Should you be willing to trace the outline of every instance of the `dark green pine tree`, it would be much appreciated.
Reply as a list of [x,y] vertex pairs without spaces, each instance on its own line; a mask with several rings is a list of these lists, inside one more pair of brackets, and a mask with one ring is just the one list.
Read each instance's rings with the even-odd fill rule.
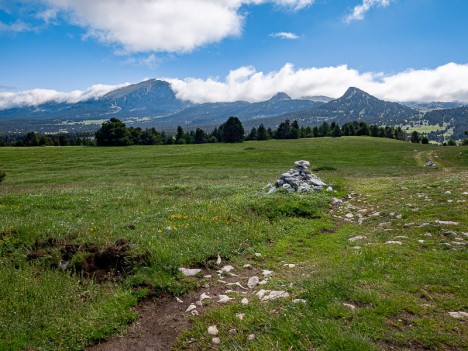
[[244,135],[244,129],[242,124],[237,117],[231,116],[225,123],[220,126],[222,141],[228,143],[242,142]]
[[128,128],[126,128],[125,124],[116,118],[112,118],[108,121],[103,123],[101,127],[95,134],[96,142],[98,146],[124,146],[131,145],[132,141],[131,134]]
[[265,140],[269,139],[269,135],[268,132],[263,124],[260,124],[257,131],[257,140]]

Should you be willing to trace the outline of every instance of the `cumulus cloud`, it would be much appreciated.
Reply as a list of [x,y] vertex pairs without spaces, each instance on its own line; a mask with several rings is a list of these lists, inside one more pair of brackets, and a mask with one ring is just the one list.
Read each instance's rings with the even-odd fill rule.
[[299,38],[299,36],[293,33],[289,32],[279,32],[275,33],[271,33],[270,35],[271,37],[285,39],[294,40]]
[[372,7],[379,6],[385,7],[389,5],[391,0],[363,0],[361,4],[354,7],[353,12],[350,14],[345,18],[345,22],[349,22],[357,20],[363,20],[365,15]]
[[250,101],[263,101],[268,99],[276,93],[282,91],[294,98],[305,96],[324,95],[336,98],[340,96],[351,86],[357,87],[382,99],[393,101],[453,101],[468,102],[468,64],[449,63],[434,69],[409,70],[393,75],[386,75],[380,72],[360,72],[345,65],[330,67],[295,69],[293,65],[287,64],[277,71],[267,73],[259,72],[253,67],[243,67],[233,70],[222,80],[210,78],[206,79],[189,78],[183,79],[168,79],[179,98],[199,103],[208,102],[245,100]]
[[312,4],[315,0],[98,0],[42,0],[48,7],[48,12],[43,13],[53,17],[56,11],[60,11],[73,23],[87,29],[87,37],[92,37],[106,44],[115,44],[123,48],[127,53],[150,52],[189,52],[198,47],[208,44],[218,42],[227,37],[241,36],[244,18],[240,10],[243,5],[257,5],[269,3],[294,10],[299,10]]
[[94,85],[84,91],[77,90],[69,92],[60,92],[55,90],[45,89],[36,89],[19,92],[0,92],[0,109],[4,109],[25,106],[35,106],[49,102],[54,102],[75,103],[84,100],[95,99],[104,95],[113,90],[130,85],[128,83],[117,85],[106,85],[100,84]]

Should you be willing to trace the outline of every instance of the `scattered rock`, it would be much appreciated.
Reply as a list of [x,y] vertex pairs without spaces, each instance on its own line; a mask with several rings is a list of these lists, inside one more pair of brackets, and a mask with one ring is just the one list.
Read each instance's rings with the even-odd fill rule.
[[190,312],[196,309],[197,308],[195,304],[190,304],[186,310],[185,312]]
[[249,278],[248,282],[247,286],[251,289],[258,285],[259,283],[259,278],[257,276],[253,276]]
[[246,288],[243,286],[242,286],[240,282],[236,282],[232,283],[228,283],[225,285],[230,286],[237,286],[244,290],[247,290],[247,288]]
[[296,265],[294,264],[284,264],[284,267],[293,268],[295,268]]
[[216,325],[212,325],[214,326],[209,326],[208,329],[208,334],[210,335],[214,335],[212,336],[218,335],[219,332]]
[[183,303],[183,299],[182,301],[179,297],[176,297],[176,301],[179,303]]
[[224,266],[221,270],[223,272],[231,272],[229,271],[234,270],[234,267],[230,265],[226,265],[228,266]]
[[437,166],[434,162],[430,161],[429,161],[425,163],[424,166],[425,167],[437,167]]
[[245,314],[243,313],[237,313],[236,316],[238,319],[243,320],[245,316]]
[[368,237],[364,236],[354,236],[356,237],[349,238],[348,241],[350,242],[354,242],[360,240],[366,239]]
[[361,249],[361,247],[359,246],[352,246],[354,247],[350,247],[350,249],[357,250]]
[[443,235],[446,236],[455,236],[457,235],[456,232],[452,231],[443,231]]
[[270,277],[274,272],[269,270],[263,270],[262,273],[262,275],[266,277]]
[[217,345],[221,343],[221,341],[219,337],[215,337],[213,338],[212,339],[212,343]]
[[354,311],[356,308],[356,306],[348,303],[343,303],[343,307],[344,306]]
[[398,245],[402,245],[402,242],[398,241],[394,241],[392,240],[390,241],[386,241],[385,244],[391,244]]
[[265,290],[261,289],[257,294],[257,295],[261,300],[262,301],[267,301],[279,298],[284,298],[289,297],[289,293],[285,291],[275,291]]
[[203,294],[200,296],[200,301],[203,302],[203,300],[207,299],[211,299],[212,297],[205,293],[201,293]]
[[201,269],[193,269],[179,268],[179,271],[185,276],[194,276],[201,272]]
[[448,312],[451,317],[457,319],[468,319],[468,313],[466,312],[460,311],[457,311],[453,312]]
[[293,299],[292,302],[296,304],[299,303],[301,303],[306,304],[307,300],[303,299]]
[[418,243],[422,243],[421,244],[425,242],[425,240],[418,240]]
[[241,304],[244,305],[248,305],[249,301],[247,298],[244,298],[241,300]]
[[459,222],[449,221],[447,221],[435,220],[435,223],[443,225],[459,225]]
[[255,253],[254,256],[257,257],[261,257],[262,256],[261,253]]
[[219,298],[218,302],[221,303],[226,303],[232,300],[234,300],[234,298],[232,298],[226,295],[220,295],[218,296]]
[[250,334],[249,336],[248,334],[247,340],[251,341],[255,339],[255,334]]
[[247,264],[243,265],[243,268],[247,268],[248,269],[252,268],[252,265],[250,264]]
[[221,264],[222,260],[219,254],[218,253],[216,264],[219,265]]

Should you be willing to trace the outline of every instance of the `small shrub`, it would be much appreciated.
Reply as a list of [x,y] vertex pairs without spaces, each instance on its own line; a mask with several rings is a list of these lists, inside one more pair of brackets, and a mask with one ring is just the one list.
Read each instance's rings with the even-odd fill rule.
[[6,172],[2,170],[0,170],[0,183],[4,180],[6,176]]

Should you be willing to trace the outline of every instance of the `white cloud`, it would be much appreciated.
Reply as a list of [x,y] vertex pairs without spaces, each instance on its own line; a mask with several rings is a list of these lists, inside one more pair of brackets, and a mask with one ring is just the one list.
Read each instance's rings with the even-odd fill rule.
[[93,37],[106,44],[116,44],[124,49],[127,53],[148,52],[189,52],[198,47],[208,44],[218,42],[227,37],[241,36],[244,18],[239,9],[244,5],[257,5],[269,3],[294,10],[299,10],[312,4],[315,0],[98,0],[41,0],[48,5],[48,14],[53,17],[55,11],[60,11],[66,15],[70,21],[86,29],[88,37]]
[[[254,67],[241,67],[232,71],[222,80],[211,78],[206,79],[194,78],[160,78],[169,82],[179,98],[192,101],[197,103],[244,100],[253,102],[267,100],[280,91],[285,92],[293,98],[322,95],[338,98],[351,86],[357,87],[379,98],[390,101],[418,101],[422,102],[439,101],[456,101],[468,103],[468,64],[449,63],[434,69],[407,70],[393,75],[386,75],[380,72],[360,72],[345,65],[329,67],[295,69],[293,65],[289,64],[284,65],[280,70],[266,73],[257,71]],[[21,106],[34,106],[51,101],[75,103],[81,100],[96,98],[104,95],[109,91],[129,85],[127,83],[120,85],[95,85],[84,91],[60,92],[53,90],[37,89],[20,92],[0,92],[0,109]]]
[[365,15],[372,7],[379,6],[385,7],[389,5],[391,0],[362,0],[361,4],[354,7],[353,12],[345,18],[345,22],[350,22],[356,20],[363,20]]
[[293,33],[289,32],[279,32],[275,33],[271,33],[270,35],[271,37],[285,39],[294,40],[299,38],[299,36]]
[[282,91],[294,98],[305,96],[324,95],[336,98],[340,96],[351,86],[357,87],[379,98],[391,101],[455,101],[468,102],[468,64],[449,63],[434,69],[410,70],[392,75],[385,75],[379,72],[360,72],[345,65],[330,67],[295,69],[291,64],[287,64],[278,71],[266,73],[258,72],[252,67],[244,67],[231,71],[223,81],[211,78],[205,79],[190,78],[182,79],[168,79],[179,98],[199,103],[207,102],[245,100],[250,101],[263,101],[268,99],[276,93]]
[[33,28],[28,24],[20,20],[17,21],[9,24],[0,21],[0,33],[3,32],[19,33],[33,30]]
[[82,100],[94,99],[102,96],[113,90],[129,85],[128,83],[117,85],[106,85],[100,84],[94,85],[84,91],[77,90],[70,92],[60,92],[55,90],[45,89],[36,89],[19,92],[0,92],[0,109],[4,109],[23,106],[35,106],[52,101],[57,102],[75,103]]

